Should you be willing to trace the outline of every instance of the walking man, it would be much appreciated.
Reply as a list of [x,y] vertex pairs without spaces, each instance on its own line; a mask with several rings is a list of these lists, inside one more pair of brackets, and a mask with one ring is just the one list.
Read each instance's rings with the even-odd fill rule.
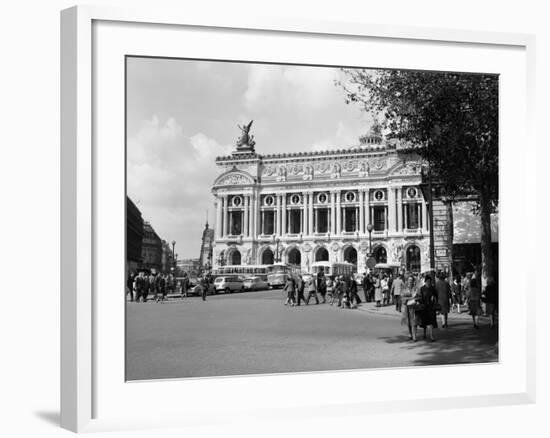
[[[350,297],[349,301],[350,305],[355,308],[361,304],[361,302],[360,298],[358,294],[358,287],[357,282],[353,276],[350,279]],[[354,303],[353,305],[351,304]]]
[[303,278],[301,274],[297,274],[296,285],[296,306],[300,306],[302,301],[307,304],[304,295],[304,283]]
[[402,303],[401,296],[405,287],[405,284],[403,280],[403,275],[399,274],[397,278],[392,282],[391,291],[395,305],[395,310],[401,314]]
[[326,304],[326,292],[327,294],[326,278],[324,274],[324,270],[321,266],[321,268],[317,275],[317,287],[318,291],[321,296],[323,305],[325,302]]
[[126,286],[127,286],[126,295],[130,294],[130,301],[134,301],[134,276],[133,272],[129,272]]
[[185,272],[181,281],[181,295],[182,299],[187,296],[188,291],[189,287],[189,278],[187,273]]

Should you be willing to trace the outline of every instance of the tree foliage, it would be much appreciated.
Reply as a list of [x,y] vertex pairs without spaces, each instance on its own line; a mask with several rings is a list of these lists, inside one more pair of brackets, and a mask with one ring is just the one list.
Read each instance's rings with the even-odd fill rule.
[[397,70],[373,70],[343,69],[348,81],[339,82],[345,91],[347,103],[357,103],[377,117],[382,114],[381,122],[389,137],[395,138],[408,146],[408,150],[416,152],[429,163],[434,179],[440,182],[449,196],[483,193],[493,209],[498,203],[498,79],[497,75]]

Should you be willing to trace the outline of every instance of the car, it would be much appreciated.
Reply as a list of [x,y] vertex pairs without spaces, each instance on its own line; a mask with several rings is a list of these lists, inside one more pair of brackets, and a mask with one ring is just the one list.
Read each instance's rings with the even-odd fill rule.
[[245,290],[265,290],[269,288],[267,281],[262,279],[261,277],[255,276],[253,277],[249,277],[244,280],[243,285]]
[[216,278],[214,282],[214,289],[216,293],[221,292],[227,293],[231,293],[237,291],[243,291],[244,289],[243,281],[236,275],[230,275],[226,276],[221,276]]

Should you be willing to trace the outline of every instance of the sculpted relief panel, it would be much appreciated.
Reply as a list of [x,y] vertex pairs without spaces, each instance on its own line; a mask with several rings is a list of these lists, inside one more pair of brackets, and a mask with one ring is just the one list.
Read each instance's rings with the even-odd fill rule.
[[239,173],[231,173],[219,179],[216,185],[226,186],[227,185],[247,185],[255,183],[251,178]]

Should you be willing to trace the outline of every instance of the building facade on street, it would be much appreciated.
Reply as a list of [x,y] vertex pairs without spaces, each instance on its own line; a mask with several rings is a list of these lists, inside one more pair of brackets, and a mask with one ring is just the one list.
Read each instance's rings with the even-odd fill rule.
[[214,233],[213,266],[230,265],[265,265],[279,262],[299,265],[303,271],[310,271],[312,263],[319,261],[346,261],[356,264],[358,272],[364,272],[369,251],[369,229],[372,225],[371,241],[373,257],[379,262],[397,262],[412,271],[429,270],[429,239],[427,207],[419,186],[421,182],[420,162],[409,159],[405,162],[398,152],[398,143],[384,141],[380,136],[362,136],[360,146],[339,150],[262,155],[256,153],[254,147],[238,146],[231,155],[216,158],[219,174],[214,182],[212,192],[215,198],[216,218]]
[[126,269],[135,273],[142,263],[142,251],[143,229],[143,222],[142,215],[140,211],[129,197],[126,197]]
[[163,248],[162,239],[157,234],[149,222],[145,221],[143,225],[142,254],[142,268],[146,269],[159,271],[162,270],[163,252]]

